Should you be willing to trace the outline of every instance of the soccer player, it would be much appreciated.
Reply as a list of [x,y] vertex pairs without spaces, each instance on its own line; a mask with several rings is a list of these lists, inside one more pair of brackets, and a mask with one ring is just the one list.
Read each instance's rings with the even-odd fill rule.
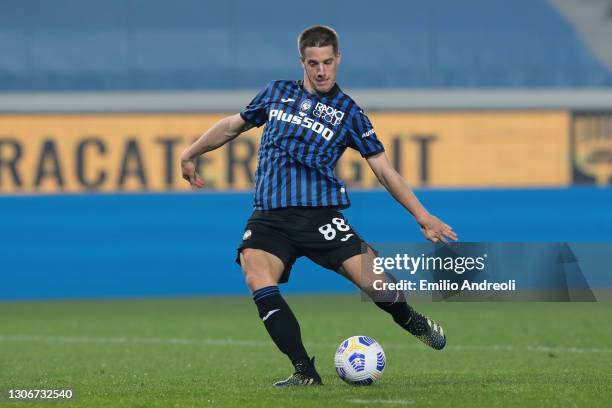
[[270,336],[279,349],[290,358],[295,370],[291,377],[273,384],[278,387],[321,384],[321,379],[303,344],[298,321],[281,295],[278,285],[288,281],[291,268],[298,257],[305,256],[323,267],[336,271],[348,279],[370,296],[378,307],[390,314],[397,324],[434,349],[444,349],[446,338],[441,326],[410,308],[400,290],[379,299],[371,284],[375,276],[371,268],[375,253],[349,225],[340,210],[350,205],[343,182],[334,177],[333,169],[346,147],[358,150],[384,187],[415,219],[425,237],[433,242],[455,240],[457,236],[451,227],[432,215],[422,206],[405,181],[391,165],[369,119],[364,112],[336,83],[336,73],[341,60],[336,32],[329,26],[312,26],[298,36],[298,48],[304,75],[300,81],[281,80],[271,82],[239,113],[220,120],[184,151],[181,157],[182,176],[195,188],[203,188],[203,181],[196,171],[195,158],[218,148],[252,127],[264,126],[258,156],[255,185],[254,210],[247,223],[237,256],[261,318]]

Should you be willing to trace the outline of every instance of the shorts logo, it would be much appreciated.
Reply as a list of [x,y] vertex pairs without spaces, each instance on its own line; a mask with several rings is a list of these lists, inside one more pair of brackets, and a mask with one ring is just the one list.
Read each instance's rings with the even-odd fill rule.
[[333,126],[340,124],[344,116],[344,112],[338,110],[330,106],[328,106],[320,102],[319,101],[315,107],[314,114],[317,117],[322,118],[325,122],[329,123]]
[[252,233],[250,229],[249,229],[244,232],[243,237],[242,239],[245,240],[249,239],[251,237]]
[[351,237],[355,234],[348,234],[346,235],[342,238],[341,237],[340,241],[345,242]]
[[305,113],[309,111],[312,106],[312,101],[308,99],[306,99],[301,103],[300,107],[300,111]]

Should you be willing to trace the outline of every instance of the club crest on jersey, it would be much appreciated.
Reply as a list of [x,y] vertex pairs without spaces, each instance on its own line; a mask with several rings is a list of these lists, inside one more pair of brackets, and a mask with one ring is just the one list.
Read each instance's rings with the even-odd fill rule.
[[306,99],[301,103],[300,107],[300,111],[304,113],[307,113],[310,109],[312,106],[312,102],[310,99]]
[[344,112],[340,111],[336,109],[331,106],[328,106],[320,102],[318,102],[313,113],[317,117],[322,119],[333,126],[340,124],[344,116]]

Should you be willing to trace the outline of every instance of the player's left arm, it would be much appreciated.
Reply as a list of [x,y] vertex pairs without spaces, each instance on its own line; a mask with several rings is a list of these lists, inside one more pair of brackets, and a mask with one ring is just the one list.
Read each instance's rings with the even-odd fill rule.
[[368,157],[366,159],[370,167],[380,182],[391,195],[404,207],[411,213],[420,227],[422,234],[429,240],[433,242],[453,240],[458,240],[457,234],[453,231],[452,227],[448,225],[429,213],[420,202],[404,178],[392,167],[384,151]]

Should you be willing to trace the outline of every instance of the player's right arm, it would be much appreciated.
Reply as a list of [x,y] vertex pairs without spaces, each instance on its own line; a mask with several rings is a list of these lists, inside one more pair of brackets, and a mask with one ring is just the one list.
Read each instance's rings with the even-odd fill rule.
[[189,182],[192,187],[197,188],[202,188],[204,184],[202,178],[197,174],[195,160],[199,156],[222,146],[236,137],[254,126],[254,124],[246,121],[238,113],[222,119],[216,123],[202,135],[182,153],[180,159],[181,163],[182,177]]
[[202,188],[204,184],[203,181],[196,171],[195,159],[199,156],[222,146],[242,133],[255,126],[260,127],[267,121],[267,108],[269,104],[271,95],[276,87],[277,82],[272,82],[257,94],[245,109],[238,113],[221,120],[214,125],[182,153],[181,160],[182,177],[188,181],[193,188]]

